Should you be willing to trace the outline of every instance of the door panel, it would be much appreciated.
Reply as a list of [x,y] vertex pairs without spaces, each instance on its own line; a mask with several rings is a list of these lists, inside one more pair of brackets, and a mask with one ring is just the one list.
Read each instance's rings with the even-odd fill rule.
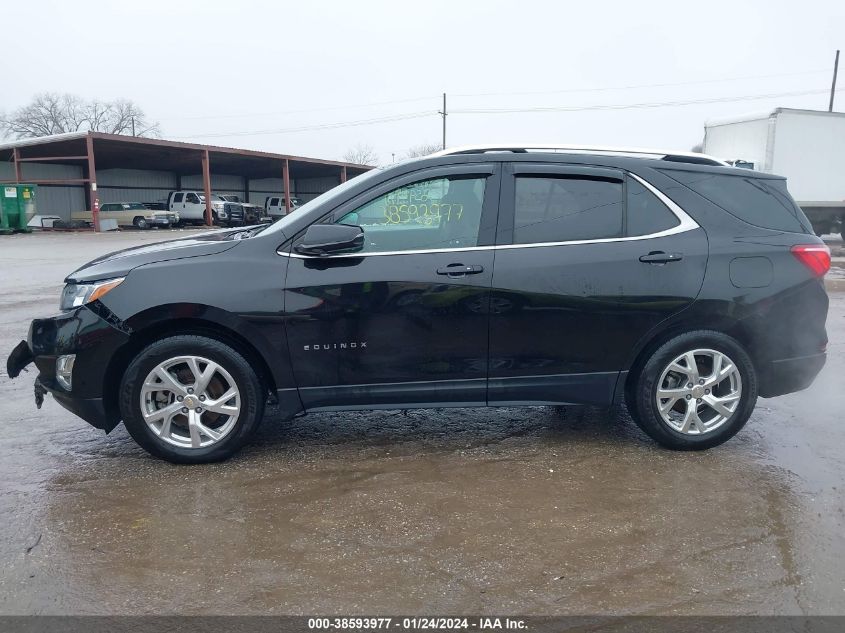
[[[645,239],[631,238],[546,245],[501,245],[497,251],[491,295],[489,400],[491,404],[523,402],[566,402],[590,404],[610,404],[616,380],[636,343],[660,322],[691,304],[700,290],[707,261],[707,238],[702,228]],[[511,241],[513,236],[514,176],[506,175],[502,185],[502,208],[499,237]],[[664,261],[656,253],[667,253]]]
[[289,264],[285,292],[285,309],[293,369],[305,408],[337,408],[412,405],[486,404],[489,298],[493,270],[495,229],[499,194],[499,172],[490,165],[458,165],[401,177],[341,205],[321,221],[361,225],[366,239],[361,253],[323,257],[307,257],[294,251],[300,234],[288,247]]
[[[484,403],[487,372],[487,304],[493,267],[493,251],[478,251],[316,259],[290,258],[285,301],[293,368],[306,408],[338,405],[449,402]],[[454,264],[481,267],[481,273],[451,278],[437,273],[437,269]]]

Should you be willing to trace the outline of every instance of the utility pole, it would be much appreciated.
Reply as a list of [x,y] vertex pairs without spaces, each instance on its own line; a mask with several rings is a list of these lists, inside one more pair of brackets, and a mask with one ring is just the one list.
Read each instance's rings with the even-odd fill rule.
[[132,136],[134,137],[136,136],[135,125],[135,118],[133,115],[131,118],[131,126]]
[[834,70],[830,95],[829,112],[833,112],[834,99],[836,88],[838,70],[839,56],[840,52],[841,51],[837,50],[835,56]]
[[437,112],[442,116],[442,149],[445,150],[446,148],[446,118],[447,114],[446,97],[446,93],[443,93],[442,97],[443,99],[442,111]]

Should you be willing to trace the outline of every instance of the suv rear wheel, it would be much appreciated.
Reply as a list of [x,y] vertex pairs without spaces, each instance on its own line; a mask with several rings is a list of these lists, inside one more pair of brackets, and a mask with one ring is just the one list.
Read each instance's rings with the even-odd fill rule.
[[151,454],[176,463],[204,463],[226,459],[241,447],[255,431],[263,415],[264,395],[260,380],[242,355],[232,348],[214,339],[192,335],[179,335],[160,340],[143,349],[127,368],[122,381],[120,393],[120,407],[125,426],[133,438]]
[[651,437],[664,446],[678,450],[702,450],[718,445],[728,440],[744,426],[753,411],[757,398],[757,380],[753,365],[748,355],[736,340],[722,333],[702,330],[679,335],[660,346],[647,360],[628,395],[628,407],[634,420]]

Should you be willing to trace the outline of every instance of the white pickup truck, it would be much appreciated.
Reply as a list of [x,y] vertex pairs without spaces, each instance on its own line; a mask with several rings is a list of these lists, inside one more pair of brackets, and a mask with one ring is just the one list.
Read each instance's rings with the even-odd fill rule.
[[[205,193],[197,191],[174,191],[169,193],[166,205],[168,211],[179,214],[181,221],[198,224],[205,224]],[[233,225],[243,223],[243,208],[240,204],[227,202],[224,198],[216,194],[211,194],[212,220],[214,224]]]
[[[274,220],[286,216],[285,200],[284,196],[270,196],[265,199],[265,208],[266,214]],[[290,199],[292,211],[299,207],[302,203],[300,199],[292,196]]]

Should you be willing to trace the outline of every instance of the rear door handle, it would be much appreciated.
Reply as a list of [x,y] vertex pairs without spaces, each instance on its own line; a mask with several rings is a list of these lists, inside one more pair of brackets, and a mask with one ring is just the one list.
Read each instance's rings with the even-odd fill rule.
[[663,264],[682,260],[683,256],[681,253],[668,253],[660,251],[653,251],[648,254],[641,256],[639,259],[640,262],[652,264]]
[[457,277],[482,273],[484,269],[482,265],[464,265],[459,263],[455,263],[444,267],[438,268],[436,272],[439,275],[446,275],[452,277]]

